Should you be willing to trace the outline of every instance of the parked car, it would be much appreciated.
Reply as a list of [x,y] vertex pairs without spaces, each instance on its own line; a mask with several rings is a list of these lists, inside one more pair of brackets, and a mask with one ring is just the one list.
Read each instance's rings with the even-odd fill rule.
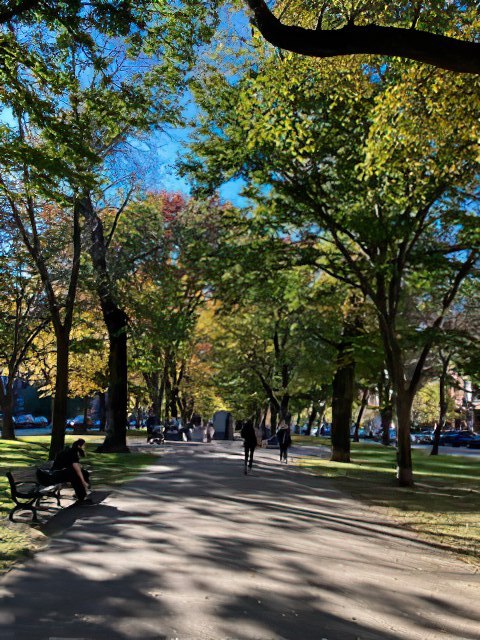
[[41,428],[48,426],[49,422],[49,421],[46,417],[42,416],[36,416],[38,417],[34,417],[34,422],[36,427]]
[[33,428],[38,425],[35,425],[34,417],[30,414],[24,414],[15,417],[14,420],[15,424],[15,428]]
[[[366,437],[366,432],[365,428],[361,427],[360,427],[358,431],[358,437],[363,439],[364,438]],[[355,435],[355,431],[354,428],[352,432],[351,430],[351,438],[354,438]]]
[[74,429],[85,429],[89,428],[93,426],[92,420],[88,417],[86,418],[86,422],[84,422],[84,414],[78,415],[73,418],[66,420],[66,426]]
[[450,445],[454,442],[455,442],[458,436],[459,432],[460,431],[453,430],[449,431],[443,432],[440,435],[439,440],[439,444],[442,445]]
[[421,444],[432,444],[434,439],[434,431],[432,430],[427,430],[421,432],[417,434],[417,442]]
[[[394,428],[390,428],[389,431],[389,435],[390,443],[392,444],[396,444],[397,440],[397,436],[396,429]],[[374,441],[381,442],[382,440],[382,430],[380,429],[374,433],[373,438]]]
[[465,446],[469,447],[471,443],[472,444],[476,444],[478,442],[479,436],[471,431],[461,431],[457,440],[458,444],[453,446]]
[[480,449],[480,434],[474,434],[475,438],[470,440],[470,441],[467,445],[468,448],[476,449]]
[[454,431],[442,433],[440,436],[440,445],[449,445],[455,447],[463,446],[467,446],[471,443],[476,443],[478,436],[471,431],[467,430],[460,431]]

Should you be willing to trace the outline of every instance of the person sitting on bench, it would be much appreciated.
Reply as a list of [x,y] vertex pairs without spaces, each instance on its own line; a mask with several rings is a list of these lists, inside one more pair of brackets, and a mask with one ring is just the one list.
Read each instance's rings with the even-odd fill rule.
[[80,504],[86,502],[86,497],[89,492],[89,472],[80,466],[80,458],[85,456],[84,446],[85,444],[85,439],[78,439],[69,447],[67,447],[58,453],[55,458],[51,470],[52,476],[55,483],[67,482],[71,483],[77,498],[76,504]]

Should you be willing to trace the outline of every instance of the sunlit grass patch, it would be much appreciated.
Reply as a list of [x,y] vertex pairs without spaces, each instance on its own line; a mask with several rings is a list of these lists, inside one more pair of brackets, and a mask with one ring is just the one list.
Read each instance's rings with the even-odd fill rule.
[[326,446],[330,446],[331,444],[330,438],[319,436],[320,437],[315,436],[297,435],[292,435],[292,440],[293,444],[297,444],[313,446],[319,446],[321,445]]
[[[5,476],[6,471],[39,465],[47,461],[50,441],[50,436],[24,436],[16,441],[0,440],[0,517],[3,521],[0,525],[0,572],[5,571],[15,561],[29,554],[42,543],[42,536],[33,528],[20,523],[10,524],[7,519],[8,514],[13,505],[7,480]],[[93,487],[106,486],[116,486],[136,476],[141,469],[153,463],[157,456],[151,453],[111,453],[100,454],[94,452],[95,446],[103,441],[103,435],[81,436],[87,441],[85,465],[93,470]],[[66,444],[73,442],[78,436],[70,435],[66,436]]]
[[392,516],[404,527],[417,532],[428,539],[449,547],[480,563],[480,463],[478,459],[450,455],[430,456],[428,450],[412,450],[414,474],[416,483],[414,488],[400,488],[396,482],[396,452],[394,448],[358,443],[352,443],[351,463],[337,463],[315,457],[301,457],[296,463],[316,474],[335,479],[339,487],[364,503]]
[[32,530],[24,525],[17,527],[0,525],[0,574],[7,570],[12,564],[20,558],[30,556],[33,550],[41,545],[39,538],[32,535]]

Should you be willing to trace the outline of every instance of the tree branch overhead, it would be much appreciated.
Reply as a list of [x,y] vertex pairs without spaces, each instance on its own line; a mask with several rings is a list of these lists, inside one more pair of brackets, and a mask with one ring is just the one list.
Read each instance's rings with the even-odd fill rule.
[[413,28],[391,27],[372,24],[366,25],[348,25],[344,28],[331,30],[318,29],[306,29],[302,27],[285,25],[273,14],[263,0],[247,0],[247,4],[253,13],[252,21],[266,40],[276,47],[306,56],[323,58],[357,54],[367,54],[406,58],[458,73],[480,74],[480,43],[462,40]]

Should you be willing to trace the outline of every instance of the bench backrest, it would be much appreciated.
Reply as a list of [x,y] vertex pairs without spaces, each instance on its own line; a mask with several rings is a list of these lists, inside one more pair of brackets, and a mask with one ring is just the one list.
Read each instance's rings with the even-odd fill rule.
[[20,483],[24,483],[34,485],[38,484],[36,476],[36,467],[26,467],[13,470],[9,469],[6,473],[6,476],[9,482],[12,495],[17,494],[17,485]]

